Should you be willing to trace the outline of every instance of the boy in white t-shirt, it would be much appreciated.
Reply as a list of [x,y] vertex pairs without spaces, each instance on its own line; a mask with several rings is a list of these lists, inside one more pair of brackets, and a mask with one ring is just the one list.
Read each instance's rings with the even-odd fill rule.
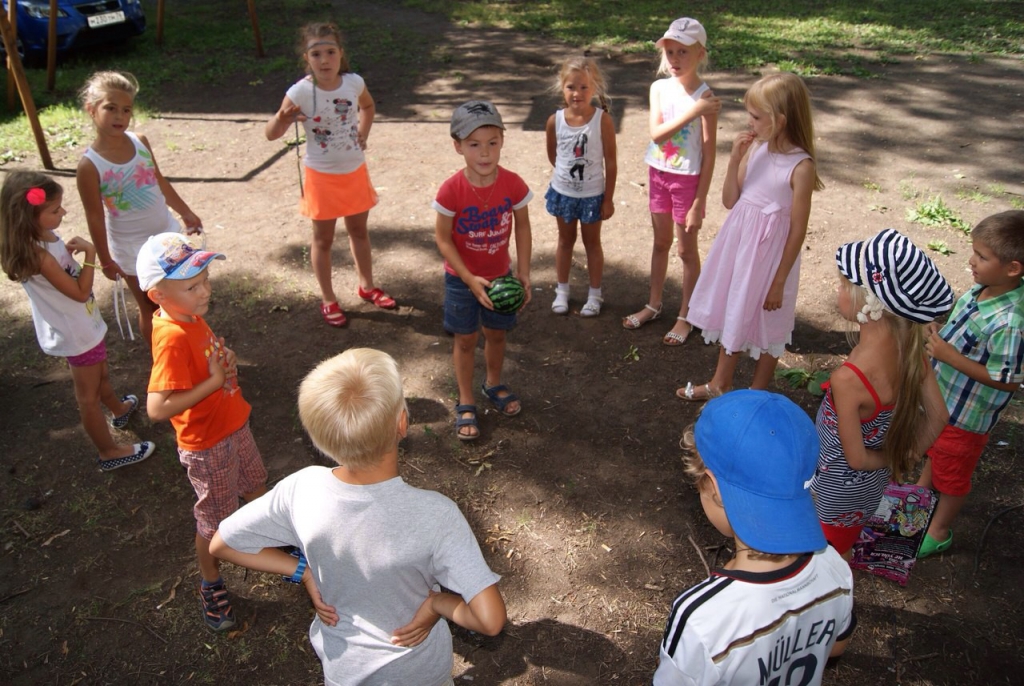
[[[497,587],[499,577],[489,569],[470,527],[455,503],[441,494],[408,486],[398,474],[398,442],[406,436],[409,419],[397,365],[389,355],[372,349],[350,349],[318,365],[300,384],[298,404],[301,421],[315,446],[338,463],[338,468],[308,467],[282,480],[270,493],[249,504],[222,522],[210,546],[216,557],[256,570],[282,574],[291,582],[304,584],[316,611],[309,634],[329,685],[412,684],[435,686],[451,685],[452,641],[446,618],[479,634],[498,635],[506,620],[505,604]],[[293,545],[304,551],[297,560],[279,548]],[[456,592],[437,592],[439,585]]]
[[760,390],[740,390],[709,401],[693,429],[683,437],[691,451],[684,459],[685,471],[695,479],[706,516],[720,533],[734,539],[735,556],[707,579],[682,593],[673,603],[660,649],[660,662],[653,679],[654,686],[820,684],[828,657],[841,655],[854,628],[852,574],[846,562],[825,542],[808,487],[819,454],[816,428],[807,413],[783,396]]

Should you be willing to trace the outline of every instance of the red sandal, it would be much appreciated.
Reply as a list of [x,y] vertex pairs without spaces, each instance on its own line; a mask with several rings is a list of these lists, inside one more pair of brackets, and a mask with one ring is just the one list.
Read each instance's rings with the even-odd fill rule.
[[344,327],[348,323],[347,318],[337,302],[327,304],[321,303],[320,310],[325,322],[332,327]]
[[357,292],[361,299],[371,302],[379,308],[388,310],[396,308],[397,304],[395,300],[381,289],[376,287],[366,292],[360,285]]

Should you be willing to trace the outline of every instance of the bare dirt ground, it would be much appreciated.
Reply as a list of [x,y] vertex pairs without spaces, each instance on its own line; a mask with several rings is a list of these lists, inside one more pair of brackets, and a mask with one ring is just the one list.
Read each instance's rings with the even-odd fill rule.
[[[450,108],[469,97],[494,99],[509,125],[502,160],[542,196],[549,176],[542,125],[557,103],[546,93],[556,63],[573,50],[562,44],[502,31],[462,27],[386,4],[335,2],[336,16],[368,18],[423,47],[416,71],[353,34],[351,53],[377,101],[378,115],[370,139],[369,168],[382,200],[371,216],[376,278],[402,305],[396,313],[376,310],[358,300],[350,257],[339,234],[335,282],[352,323],[342,331],[321,324],[308,257],[308,225],[296,214],[297,166],[292,150],[263,138],[262,127],[298,71],[256,81],[238,74],[220,84],[165,90],[152,102],[162,114],[137,126],[153,143],[162,169],[205,222],[211,246],[230,258],[213,266],[214,305],[207,319],[240,356],[242,388],[253,405],[253,429],[273,481],[317,460],[297,423],[294,389],[314,363],[350,346],[372,346],[391,352],[402,366],[414,424],[404,448],[403,474],[412,484],[441,491],[460,503],[497,573],[509,608],[509,625],[496,640],[456,633],[456,684],[648,684],[670,602],[730,553],[701,513],[696,493],[682,478],[677,441],[699,409],[673,397],[678,385],[709,378],[717,351],[694,338],[679,350],[659,345],[671,318],[630,333],[618,321],[644,303],[651,238],[645,191],[646,99],[654,58],[598,54],[611,78],[620,152],[616,215],[604,225],[606,310],[595,320],[552,316],[555,228],[540,199],[533,201],[535,299],[510,337],[505,379],[523,397],[524,413],[515,419],[482,414],[482,441],[466,446],[453,438],[451,344],[441,328],[441,265],[433,243],[431,201],[440,182],[461,165],[447,135]],[[224,566],[243,627],[229,636],[213,636],[200,623],[192,542],[192,491],[176,459],[172,429],[137,417],[130,430],[159,444],[157,455],[139,466],[101,475],[79,424],[67,367],[39,353],[22,289],[5,281],[0,290],[3,341],[0,371],[0,547],[0,682],[12,684],[320,683],[323,675],[305,637],[312,610],[301,591],[270,577]],[[803,261],[797,330],[785,366],[831,369],[849,349],[835,307],[835,246],[893,225],[920,244],[943,239],[954,253],[932,256],[960,294],[969,286],[969,239],[951,229],[908,224],[905,210],[936,194],[972,224],[1024,194],[1020,158],[1024,137],[1024,63],[929,56],[884,66],[874,79],[812,78],[823,192],[816,194]],[[918,565],[905,589],[866,574],[856,574],[859,626],[850,650],[825,681],[840,684],[980,684],[1017,682],[1024,655],[1022,517],[1019,509],[994,521],[979,551],[983,529],[996,513],[1023,500],[1021,409],[1017,399],[995,431],[951,552]],[[707,81],[726,100],[719,131],[719,161],[700,244],[706,253],[726,213],[718,200],[731,139],[746,125],[740,99],[755,75],[711,72]],[[118,336],[108,283],[96,287],[108,321],[112,373],[116,389],[142,394],[148,378],[147,349]],[[68,211],[63,234],[87,235],[72,176],[78,153],[57,156]],[[579,245],[572,307],[579,310],[586,282],[583,248]],[[665,312],[678,308],[679,267],[671,266]],[[807,391],[778,387],[812,413],[818,403]],[[33,159],[0,169],[35,168]]]

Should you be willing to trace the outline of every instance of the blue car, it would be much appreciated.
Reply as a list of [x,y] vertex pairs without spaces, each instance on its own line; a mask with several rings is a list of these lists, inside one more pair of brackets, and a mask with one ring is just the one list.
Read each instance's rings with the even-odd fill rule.
[[[57,0],[57,52],[60,57],[74,48],[122,42],[145,31],[146,21],[139,0]],[[17,9],[17,29],[19,53],[26,62],[45,62],[47,51],[49,12],[49,0],[2,0],[3,10],[6,14],[9,1],[15,1]],[[4,46],[0,40],[0,53],[4,53]]]

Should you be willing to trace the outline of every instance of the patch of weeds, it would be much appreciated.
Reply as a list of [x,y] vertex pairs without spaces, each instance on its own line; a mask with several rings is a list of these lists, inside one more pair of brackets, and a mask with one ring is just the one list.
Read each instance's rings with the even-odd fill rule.
[[877,183],[869,180],[865,180],[861,185],[867,190],[879,193],[882,191],[881,186]]
[[176,152],[180,150],[180,146],[175,142],[171,141],[167,141],[165,144],[167,149],[172,152]]
[[878,212],[882,214],[886,213],[890,208],[884,205],[877,205],[873,204],[868,207],[869,211]]
[[631,361],[636,362],[640,360],[640,356],[638,348],[634,345],[630,345],[626,353],[623,357],[623,359]]
[[946,256],[956,253],[944,241],[938,240],[932,240],[927,245],[928,249],[935,251],[942,255]]
[[993,199],[988,195],[982,192],[977,188],[959,187],[956,192],[956,197],[959,199],[972,202],[979,204],[987,204]]
[[918,198],[921,193],[914,185],[912,180],[908,179],[900,180],[898,189],[901,196],[904,200],[912,200]]
[[935,227],[950,226],[966,235],[970,233],[971,225],[959,217],[952,209],[947,206],[939,194],[933,198],[922,202],[913,208],[908,208],[906,215],[907,221]]
[[789,369],[778,369],[775,373],[775,378],[786,382],[793,388],[804,388],[812,395],[816,397],[820,397],[824,395],[821,385],[828,380],[830,375],[827,371],[821,370],[813,372],[802,368],[793,368]]
[[1011,197],[1010,202],[1011,208],[1018,210],[1024,210],[1024,198],[1018,197]]

